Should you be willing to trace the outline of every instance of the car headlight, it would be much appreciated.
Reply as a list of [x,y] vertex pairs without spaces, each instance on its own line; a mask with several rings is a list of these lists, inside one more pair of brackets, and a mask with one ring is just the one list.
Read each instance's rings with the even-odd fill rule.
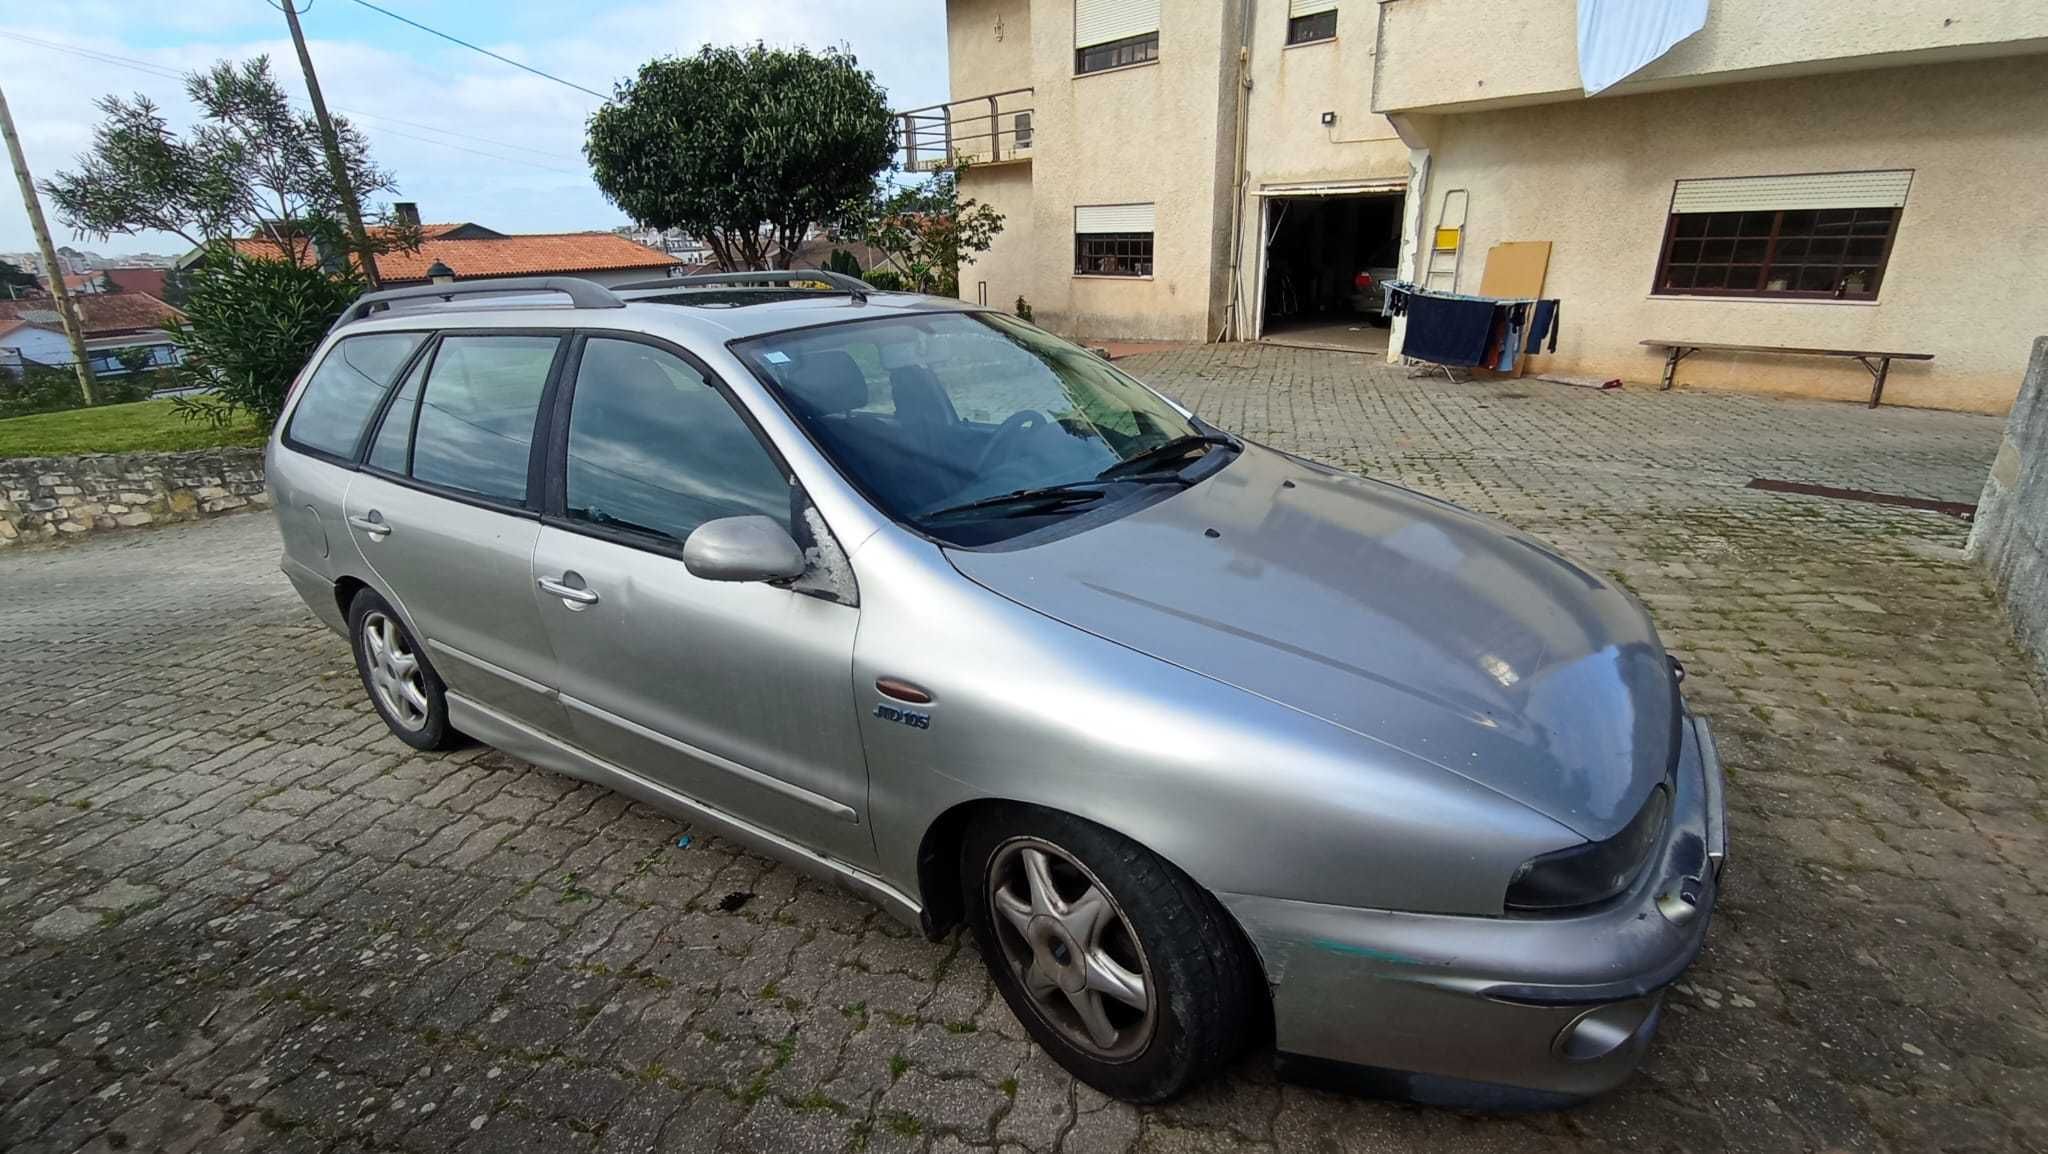
[[1516,911],[1555,911],[1597,904],[1627,890],[1641,873],[1653,848],[1659,843],[1669,811],[1670,790],[1660,783],[1627,826],[1610,838],[1544,854],[1522,864],[1510,880],[1504,906]]

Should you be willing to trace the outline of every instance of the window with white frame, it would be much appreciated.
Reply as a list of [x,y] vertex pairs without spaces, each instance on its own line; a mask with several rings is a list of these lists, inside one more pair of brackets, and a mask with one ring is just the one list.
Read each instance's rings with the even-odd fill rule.
[[1075,71],[1077,75],[1140,64],[1157,59],[1160,16],[1160,0],[1077,0],[1075,10]]
[[1075,276],[1152,276],[1155,207],[1152,203],[1080,206],[1075,208]]

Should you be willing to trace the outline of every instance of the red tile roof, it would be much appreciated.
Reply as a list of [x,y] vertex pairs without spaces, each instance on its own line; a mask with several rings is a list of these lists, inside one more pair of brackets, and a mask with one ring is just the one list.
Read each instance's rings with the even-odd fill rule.
[[[181,311],[148,294],[123,292],[114,294],[85,294],[74,297],[85,335],[89,337],[116,335],[161,328],[185,316]],[[43,327],[60,325],[54,301],[47,299],[0,300],[0,322],[19,320]]]
[[117,292],[144,293],[161,299],[163,295],[166,270],[162,268],[144,267],[110,268],[102,270],[104,276],[112,282]]
[[[441,239],[433,233],[461,228],[462,224],[422,226],[426,236],[418,250],[381,253],[377,258],[378,271],[386,284],[426,283],[428,268],[437,261],[445,263],[461,279],[501,276],[558,274],[631,269],[664,269],[680,263],[675,257],[608,232],[506,235],[471,239]],[[276,244],[267,238],[240,238],[234,242],[238,251],[250,256],[274,258],[280,255]],[[310,263],[313,254],[302,250],[300,260]]]

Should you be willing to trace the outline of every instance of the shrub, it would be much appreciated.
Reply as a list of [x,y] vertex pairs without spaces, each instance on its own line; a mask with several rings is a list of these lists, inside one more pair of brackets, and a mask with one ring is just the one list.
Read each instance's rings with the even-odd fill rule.
[[862,275],[867,283],[878,291],[889,292],[903,291],[903,282],[901,276],[892,269],[872,268]]
[[[0,371],[0,419],[37,413],[63,411],[84,407],[75,374],[71,368],[31,365],[18,372]],[[94,385],[97,405],[118,404],[147,399],[158,381],[154,372],[135,372],[124,375],[96,374]]]
[[1015,315],[1026,322],[1031,322],[1033,318],[1033,310],[1027,299],[1021,293],[1015,303]]
[[864,274],[858,260],[849,252],[840,248],[834,248],[824,266],[825,270],[859,278]]
[[69,369],[58,370],[38,365],[27,365],[19,373],[0,371],[0,418],[67,409],[81,406],[82,402],[75,374]]
[[338,315],[358,296],[362,286],[352,273],[337,273],[275,259],[247,257],[222,246],[186,276],[188,321],[177,329],[186,359],[179,373],[186,382],[214,390],[214,400],[179,406],[181,412],[221,425],[235,409],[247,409],[265,424],[273,423],[281,410],[290,383]]

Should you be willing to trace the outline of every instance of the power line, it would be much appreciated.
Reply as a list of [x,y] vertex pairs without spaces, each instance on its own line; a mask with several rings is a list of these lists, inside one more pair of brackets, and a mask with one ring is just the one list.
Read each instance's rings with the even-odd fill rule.
[[584,174],[515,157],[509,157],[470,148],[447,141],[414,135],[394,129],[377,125],[365,125],[366,129],[386,135],[395,136],[505,162],[523,165],[545,171],[580,177]]
[[336,110],[353,117],[365,117],[376,120],[381,120],[454,137],[560,160],[581,161],[581,157],[538,149],[509,142],[453,131],[434,125],[417,122],[382,114],[335,106]]
[[365,0],[353,0],[357,4],[443,39],[518,68],[532,74],[609,102],[612,98],[605,94],[550,74],[418,22]]
[[84,58],[137,70],[168,79],[183,80],[184,74],[173,69],[139,60],[76,46],[42,40],[34,37],[8,31],[0,31],[0,37]]
[[[184,73],[136,59],[77,46],[48,41],[7,31],[0,31],[0,37],[67,54],[172,80],[184,81]],[[377,124],[362,124],[365,130],[458,150],[480,156],[561,174],[576,176],[583,174],[570,170],[466,147],[443,140],[422,137]],[[455,138],[567,160],[569,156],[493,140],[438,127],[362,111],[336,106],[336,110],[349,116],[392,121]]]

